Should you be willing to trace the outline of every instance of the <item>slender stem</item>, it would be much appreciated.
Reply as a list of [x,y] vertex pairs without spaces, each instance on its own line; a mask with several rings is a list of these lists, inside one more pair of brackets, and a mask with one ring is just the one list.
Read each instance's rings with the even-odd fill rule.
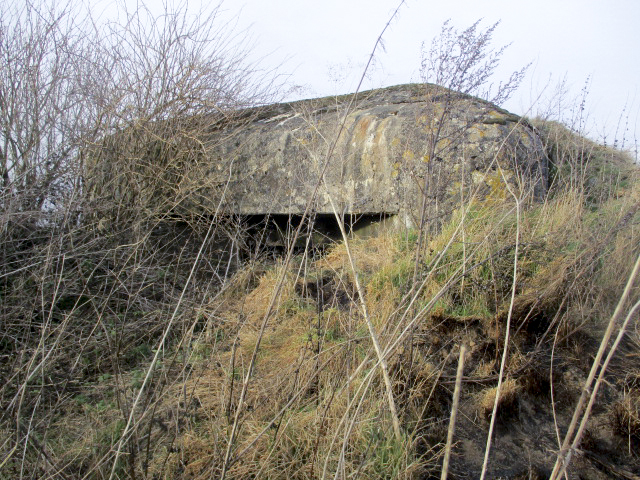
[[345,247],[352,272],[354,277],[354,281],[358,294],[360,305],[369,333],[372,343],[374,347],[383,376],[393,425],[394,433],[398,442],[402,442],[402,436],[393,394],[393,390],[391,380],[388,371],[388,366],[383,352],[380,346],[377,335],[369,314],[366,304],[364,293],[360,283],[354,259],[351,253],[350,244],[348,237],[345,230],[342,216],[338,214],[332,197],[329,193],[328,197],[333,211],[340,229]]
[[460,346],[458,369],[457,367],[456,381],[454,390],[453,401],[447,437],[447,442],[446,444],[441,476],[441,480],[446,480],[448,472],[451,451],[453,440],[461,387],[461,382],[463,374],[464,364],[464,359],[466,351],[465,345]]
[[570,424],[559,452],[551,475],[549,480],[556,480],[562,476],[568,465],[571,459],[571,453],[579,439],[577,435],[575,441],[571,441],[575,430],[578,425],[578,421],[588,398],[592,404],[591,398],[595,395],[591,388],[597,372],[614,329],[617,319],[620,315],[631,290],[632,286],[640,268],[640,255],[639,255],[622,294],[601,341],[600,347],[594,360],[588,377],[583,388],[580,398],[576,407]]
[[348,116],[357,101],[357,96],[364,81],[366,74],[384,34],[392,21],[398,13],[405,0],[401,0],[396,9],[389,19],[375,43],[356,90],[352,97],[341,121],[340,126],[326,154],[319,176],[314,189],[308,200],[299,225],[295,232],[282,267],[282,272],[279,279],[262,322],[261,328],[243,384],[238,403],[224,458],[220,479],[224,480],[232,459],[231,454],[238,428],[240,415],[247,391],[250,378],[265,329],[272,314],[275,303],[284,282],[286,270],[292,259],[294,247],[303,227],[305,220],[309,215],[327,169],[333,156],[337,144],[344,130]]
[[157,364],[164,345],[182,304],[185,295],[190,285],[196,269],[199,263],[206,245],[213,232],[219,212],[229,184],[230,176],[229,176],[222,196],[217,206],[215,214],[211,221],[207,232],[200,246],[199,250],[193,263],[188,277],[182,290],[171,317],[168,322],[150,365],[147,370],[145,377],[131,408],[127,423],[121,435],[117,445],[115,456],[110,474],[108,478],[112,480],[115,474],[117,463],[121,453],[124,444],[130,434],[134,420],[135,411],[149,382]]
[[495,424],[503,380],[507,357],[508,357],[508,349],[510,337],[510,329],[515,299],[517,283],[517,275],[519,248],[520,230],[520,201],[511,188],[500,166],[498,166],[501,176],[506,187],[516,202],[516,233],[513,272],[513,278],[510,303],[508,313],[505,330],[503,351],[493,407],[487,439],[483,464],[480,480],[484,480],[488,464],[492,440],[492,436]]

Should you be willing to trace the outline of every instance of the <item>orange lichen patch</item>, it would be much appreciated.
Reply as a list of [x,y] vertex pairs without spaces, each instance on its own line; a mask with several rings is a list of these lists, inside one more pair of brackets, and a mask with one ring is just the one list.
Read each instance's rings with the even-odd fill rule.
[[479,141],[483,139],[486,135],[486,131],[482,126],[476,125],[474,125],[470,127],[469,132],[467,136],[469,142],[474,143]]
[[505,182],[505,178],[508,179],[512,175],[505,172],[505,177],[498,171],[487,174],[485,177],[485,181],[489,188],[489,192],[488,197],[489,200],[500,201],[506,199],[508,194],[508,190],[507,186]]
[[369,116],[365,116],[358,121],[355,134],[355,138],[358,143],[364,142],[367,138],[369,128],[372,122],[372,117]]
[[394,179],[398,177],[400,173],[400,168],[401,170],[402,164],[399,162],[394,162],[392,165],[391,177]]
[[507,123],[508,117],[504,114],[494,110],[491,110],[483,120],[483,123],[488,124],[498,124],[503,125]]
[[435,150],[436,154],[439,155],[443,153],[445,151],[452,146],[453,142],[449,139],[448,138],[444,138],[439,140],[438,139]]
[[385,138],[387,125],[392,120],[389,118],[385,118],[377,125],[376,126],[374,135],[374,139],[373,141],[375,145],[379,145],[384,138]]

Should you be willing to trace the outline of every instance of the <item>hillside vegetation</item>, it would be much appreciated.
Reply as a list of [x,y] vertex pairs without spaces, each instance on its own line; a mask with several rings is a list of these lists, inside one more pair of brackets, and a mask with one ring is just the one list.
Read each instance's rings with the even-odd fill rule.
[[[360,238],[343,231],[343,240],[313,249],[298,238],[273,248],[248,235],[244,219],[219,215],[219,204],[191,210],[188,202],[204,188],[224,189],[224,184],[179,183],[207,153],[201,139],[212,130],[210,111],[221,124],[249,105],[266,104],[269,90],[251,82],[256,73],[228,50],[228,38],[172,15],[148,24],[133,12],[125,26],[97,38],[68,21],[71,10],[1,10],[0,154],[0,479],[206,479],[497,478],[524,479],[561,478],[565,467],[571,479],[639,478],[640,474],[640,278],[640,171],[626,152],[595,143],[558,122],[531,120],[542,138],[551,164],[546,195],[534,198],[525,181],[494,162],[489,193],[469,196],[435,229],[423,210],[419,229],[383,230],[376,237]],[[439,73],[438,84],[470,94],[490,76],[500,54],[480,55],[496,25],[478,34],[476,24],[459,35],[446,24],[441,37],[455,50],[462,40],[471,63],[480,60],[480,71],[424,63]],[[104,178],[120,176],[100,194],[87,189],[87,176],[102,158],[118,158],[122,163]],[[441,137],[432,137],[427,158],[437,158]],[[309,221],[298,224],[310,237],[315,226]]]
[[[326,252],[298,252],[289,260],[260,254],[230,268],[219,264],[218,243],[200,229],[151,228],[130,245],[91,229],[60,232],[46,227],[20,237],[6,227],[3,264],[2,295],[2,476],[14,478],[220,478],[278,478],[428,478],[440,474],[461,345],[466,349],[450,470],[452,479],[479,475],[502,359],[504,363],[493,445],[488,468],[489,478],[547,478],[599,345],[640,250],[638,170],[623,153],[597,145],[556,124],[541,123],[554,168],[548,197],[540,202],[491,197],[463,204],[439,234],[428,239],[416,265],[416,232],[411,230],[337,243]],[[571,468],[587,478],[633,477],[639,473],[640,401],[639,337],[636,312],[608,369]],[[396,438],[382,378],[361,303],[365,308],[387,363],[402,438]],[[615,323],[616,330],[640,293],[637,280]]]

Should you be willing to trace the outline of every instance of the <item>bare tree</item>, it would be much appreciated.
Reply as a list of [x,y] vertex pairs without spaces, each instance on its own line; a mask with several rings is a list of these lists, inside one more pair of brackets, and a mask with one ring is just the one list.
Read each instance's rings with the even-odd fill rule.
[[[258,67],[247,60],[247,43],[219,21],[220,7],[193,15],[185,11],[167,12],[157,18],[142,4],[136,11],[125,11],[121,22],[99,23],[69,4],[60,7],[48,2],[20,4],[15,2],[1,7],[0,34],[0,185],[5,208],[12,204],[15,211],[35,213],[58,202],[60,197],[79,185],[80,168],[88,157],[96,163],[108,144],[117,159],[122,152],[114,152],[113,134],[128,131],[127,144],[136,135],[142,144],[153,141],[173,150],[171,155],[175,157],[175,146],[188,139],[189,149],[204,148],[199,134],[211,126],[213,113],[223,122],[232,110],[269,101],[273,76],[263,71],[260,78],[255,74]],[[145,156],[136,151],[136,161]]]
[[86,128],[88,102],[80,88],[76,68],[79,57],[85,62],[92,62],[93,52],[88,48],[87,39],[74,19],[76,14],[69,5],[59,8],[50,5],[13,2],[0,7],[0,197],[5,214],[25,216],[39,211],[57,201],[62,191],[71,187],[74,182],[70,169],[72,159],[78,155],[79,140]]
[[[219,188],[214,179],[205,184],[202,172],[210,166],[207,156],[212,130],[242,125],[242,108],[272,101],[277,77],[248,60],[246,38],[221,22],[219,7],[191,15],[184,6],[156,17],[143,5],[110,23],[92,19],[88,12],[69,3],[61,6],[45,0],[33,3],[8,2],[0,5],[0,213],[0,348],[3,360],[0,367],[0,428],[2,432],[0,474],[18,478],[62,478],[79,473],[100,477],[116,466],[111,441],[88,462],[78,466],[75,456],[61,461],[50,443],[60,402],[74,394],[69,389],[103,369],[115,378],[112,386],[121,417],[132,422],[124,437],[112,440],[128,452],[126,465],[132,477],[141,455],[152,456],[138,432],[153,426],[153,399],[160,397],[170,378],[141,386],[134,404],[122,382],[123,346],[170,342],[177,328],[188,330],[189,314],[219,279],[215,262],[200,262],[204,253],[212,253],[219,202],[206,194]],[[208,220],[180,240],[151,238],[158,220],[179,208]],[[205,269],[210,280],[194,289],[191,277]],[[156,374],[155,361],[148,371],[151,378]],[[126,232],[133,232],[135,241],[130,243]],[[133,313],[144,322],[130,322]],[[170,251],[175,242],[177,255]]]
[[[101,61],[97,66],[100,73],[90,88],[95,103],[101,105],[99,123],[104,135],[95,144],[87,145],[85,172],[94,206],[115,201],[114,209],[119,219],[132,207],[135,214],[149,219],[181,209],[181,214],[203,215],[216,208],[212,192],[216,186],[216,177],[204,173],[210,166],[202,162],[210,148],[212,131],[229,126],[233,117],[245,107],[263,104],[273,100],[274,75],[267,71],[257,76],[258,67],[247,60],[247,45],[219,24],[220,8],[190,16],[185,12],[167,12],[157,19],[143,6],[132,12],[125,11],[123,22],[109,24],[98,45]],[[196,204],[197,211],[187,211]]]

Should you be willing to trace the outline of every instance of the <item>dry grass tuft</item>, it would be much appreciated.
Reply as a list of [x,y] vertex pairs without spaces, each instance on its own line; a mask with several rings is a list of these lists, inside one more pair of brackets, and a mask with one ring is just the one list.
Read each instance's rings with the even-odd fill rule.
[[[385,232],[378,236],[366,239],[358,238],[354,238],[350,240],[350,246],[353,256],[357,261],[358,270],[366,275],[374,272],[390,262],[397,254],[400,248],[396,235],[388,232]],[[341,242],[334,245],[328,253],[316,263],[318,268],[325,268],[334,271],[350,271],[349,263],[345,245]]]
[[[519,383],[514,378],[509,378],[502,383],[500,398],[498,404],[497,416],[502,420],[518,414],[518,395],[521,389]],[[491,416],[494,405],[497,387],[492,387],[484,390],[478,395],[477,403],[477,407],[481,415],[488,420]]]
[[[257,286],[247,294],[244,300],[244,310],[248,319],[248,325],[258,329],[267,312],[270,302],[281,276],[283,267],[277,266],[266,271],[260,278]],[[283,284],[274,307],[276,321],[288,309],[294,308],[297,299],[295,291],[295,283],[293,274],[286,272]]]
[[[610,409],[610,417],[613,429],[615,433],[631,441],[637,442],[640,441],[640,375],[636,374],[628,374],[626,381],[624,383],[624,390],[621,398],[612,405]],[[629,367],[635,372],[638,366]]]
[[483,360],[474,366],[471,376],[477,378],[484,378],[496,373],[495,368],[495,361],[485,361]]
[[615,433],[624,437],[632,438],[636,441],[640,441],[640,392],[635,391],[631,392],[626,392],[621,400],[612,405],[610,414],[613,428]]

